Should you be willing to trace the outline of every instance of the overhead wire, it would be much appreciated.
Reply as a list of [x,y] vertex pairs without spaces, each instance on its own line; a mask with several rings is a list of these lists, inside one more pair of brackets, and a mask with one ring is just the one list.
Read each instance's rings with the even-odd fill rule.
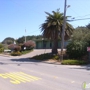
[[66,20],[69,21],[73,21],[84,20],[90,19],[90,18],[80,18],[82,19],[78,19]]
[[[66,20],[70,22],[72,21],[85,20],[86,20],[90,19],[90,18],[83,18],[89,16],[90,16],[90,14],[86,14],[82,16],[79,15],[76,17],[71,18],[71,20]],[[70,8],[77,16],[78,13],[77,12]]]

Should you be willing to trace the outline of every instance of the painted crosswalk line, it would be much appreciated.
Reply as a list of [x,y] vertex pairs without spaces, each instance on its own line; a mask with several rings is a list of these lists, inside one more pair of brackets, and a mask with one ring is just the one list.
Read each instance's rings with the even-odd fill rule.
[[8,79],[9,78],[11,83],[16,84],[24,83],[34,81],[41,79],[42,78],[40,78],[33,76],[30,75],[22,72],[10,72],[12,73],[8,73],[0,74],[0,78],[1,77],[5,79]]

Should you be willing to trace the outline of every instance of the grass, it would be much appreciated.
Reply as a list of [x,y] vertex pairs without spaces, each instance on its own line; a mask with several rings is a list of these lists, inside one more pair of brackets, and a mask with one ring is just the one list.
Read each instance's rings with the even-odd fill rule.
[[88,63],[82,60],[73,60],[67,59],[69,60],[63,60],[61,63],[61,64],[66,65],[83,65]]
[[[47,54],[43,54],[32,57],[31,59],[42,60],[43,61],[44,60],[48,60],[52,59],[58,61],[59,61],[59,56],[58,55],[54,55],[46,53]],[[87,62],[82,60],[78,60],[68,59],[66,60],[64,60],[60,63],[63,65],[83,65],[87,64]]]
[[29,52],[33,51],[33,49],[31,50],[26,50],[21,52],[22,56],[24,54],[30,53]]

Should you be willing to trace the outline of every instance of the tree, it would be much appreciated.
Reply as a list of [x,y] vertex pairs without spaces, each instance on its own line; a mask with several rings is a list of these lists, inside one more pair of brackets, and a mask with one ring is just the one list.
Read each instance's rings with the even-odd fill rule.
[[[57,52],[58,40],[58,38],[62,36],[61,35],[63,27],[63,23],[64,17],[62,12],[61,14],[58,8],[57,11],[52,11],[52,14],[51,14],[47,12],[45,12],[48,16],[47,15],[45,22],[41,25],[40,29],[41,27],[42,34],[44,38],[47,38],[52,40],[54,45],[53,45],[52,49],[52,53],[55,54],[57,54],[58,50]],[[65,40],[69,39],[73,31],[73,27],[67,22],[66,21],[65,34],[64,40],[65,38]],[[68,18],[67,16],[66,18]]]
[[8,37],[6,38],[2,41],[2,44],[9,44],[7,45],[12,44],[14,43],[14,38]]
[[86,26],[89,30],[90,28],[90,23],[87,25]]
[[21,44],[25,42],[25,37],[24,36],[19,38],[15,41],[19,44]]
[[4,47],[0,42],[0,52],[1,54],[4,50]]
[[75,29],[70,42],[67,46],[67,54],[68,54],[70,58],[76,58],[74,59],[78,58],[81,59],[79,58],[83,58],[81,57],[87,55],[87,47],[90,46],[90,30],[86,27],[78,27]]
[[15,44],[10,44],[8,47],[8,49],[16,51],[20,51],[21,49],[21,47]]
[[74,32],[71,38],[72,41],[78,41],[89,42],[90,40],[90,30],[86,27],[77,27],[74,31]]
[[[38,36],[33,35],[31,36],[26,36],[26,41],[38,39],[42,39],[42,35],[36,35]],[[25,41],[25,37],[23,37],[25,36],[21,37],[16,40],[18,44],[23,44]]]
[[34,41],[30,40],[24,43],[24,48],[25,46],[27,50],[29,50],[35,48],[36,45]]

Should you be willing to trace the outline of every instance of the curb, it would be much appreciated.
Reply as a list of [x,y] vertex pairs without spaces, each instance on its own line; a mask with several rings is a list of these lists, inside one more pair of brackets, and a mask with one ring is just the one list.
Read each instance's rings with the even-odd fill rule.
[[0,56],[10,57],[10,55],[8,55],[0,54]]
[[43,61],[43,63],[53,64],[57,65],[61,65],[61,63],[59,62],[53,62]]

